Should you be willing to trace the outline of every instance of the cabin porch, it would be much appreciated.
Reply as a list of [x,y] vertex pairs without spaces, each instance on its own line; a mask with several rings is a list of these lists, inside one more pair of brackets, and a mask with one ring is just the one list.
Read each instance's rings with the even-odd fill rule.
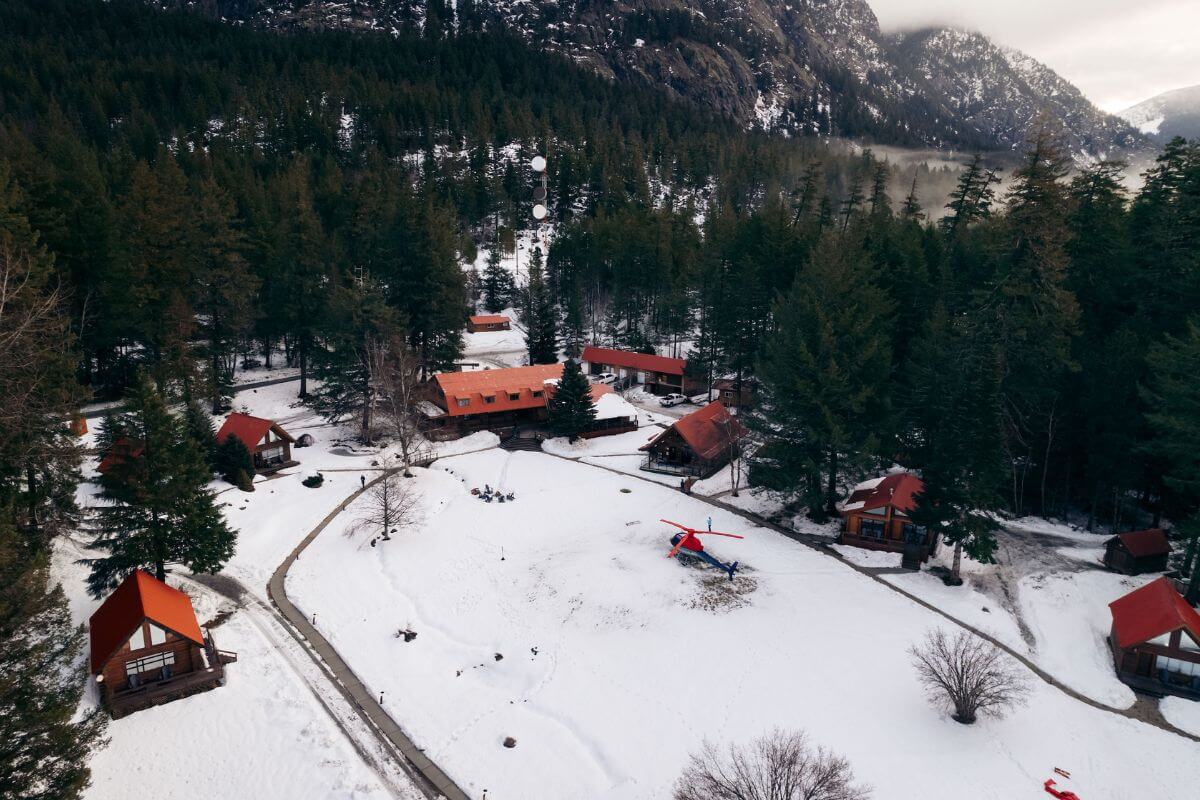
[[174,674],[167,668],[153,674],[153,679],[146,678],[146,673],[131,677],[119,686],[100,685],[103,701],[114,719],[157,705],[212,689],[224,682],[224,665],[237,661],[237,653],[218,649],[210,633],[206,631],[205,647],[193,647],[193,663],[201,666],[186,673]]

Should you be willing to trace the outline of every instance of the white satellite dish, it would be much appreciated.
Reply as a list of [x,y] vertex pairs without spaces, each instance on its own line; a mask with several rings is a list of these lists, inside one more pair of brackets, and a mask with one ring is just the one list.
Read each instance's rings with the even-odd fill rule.
[[545,171],[547,167],[547,161],[543,156],[539,155],[531,159],[530,166],[534,172],[541,173]]
[[548,211],[545,205],[539,203],[533,206],[532,213],[535,219],[540,220],[544,219],[547,215]]

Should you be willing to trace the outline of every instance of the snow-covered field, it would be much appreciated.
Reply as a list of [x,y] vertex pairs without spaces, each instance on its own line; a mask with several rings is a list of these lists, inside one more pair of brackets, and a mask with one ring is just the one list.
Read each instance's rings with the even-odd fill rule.
[[[700,741],[743,742],[777,726],[806,729],[814,740],[849,756],[859,777],[875,786],[877,798],[1040,797],[1042,782],[1056,765],[1074,773],[1073,789],[1088,800],[1190,796],[1200,778],[1196,744],[1164,731],[1087,706],[1036,680],[1029,703],[1006,719],[962,727],[928,705],[914,677],[905,649],[942,619],[833,559],[666,487],[542,454],[490,450],[441,460],[414,480],[424,496],[425,522],[380,547],[341,534],[349,514],[320,536],[289,574],[289,593],[374,691],[384,691],[388,706],[417,742],[471,794],[490,798],[663,798]],[[745,541],[714,539],[706,544],[722,560],[740,560],[747,568],[732,586],[715,574],[665,559],[669,533],[658,517],[701,525],[710,514],[716,529],[747,534]],[[468,491],[486,483],[517,494],[513,504],[483,504]],[[411,643],[395,636],[401,627],[419,634]]]

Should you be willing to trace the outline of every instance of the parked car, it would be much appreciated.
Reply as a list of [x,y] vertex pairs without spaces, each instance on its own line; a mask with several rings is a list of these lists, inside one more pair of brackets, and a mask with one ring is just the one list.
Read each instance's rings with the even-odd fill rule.
[[688,402],[688,398],[682,394],[676,393],[672,393],[663,396],[660,400],[660,405],[664,407],[670,407],[682,404]]
[[605,372],[592,376],[592,382],[600,384],[613,384],[617,379],[617,375],[610,372]]

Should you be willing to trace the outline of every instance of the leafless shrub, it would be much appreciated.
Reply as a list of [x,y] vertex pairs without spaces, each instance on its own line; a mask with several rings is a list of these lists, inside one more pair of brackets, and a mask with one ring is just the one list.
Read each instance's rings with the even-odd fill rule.
[[389,473],[369,489],[361,505],[361,511],[347,531],[348,536],[365,532],[373,536],[379,534],[383,540],[390,540],[392,534],[405,527],[417,524],[421,521],[419,493],[415,490],[415,482],[403,481],[395,473]]
[[953,719],[964,724],[974,723],[980,714],[1001,717],[1012,708],[1023,703],[1029,690],[1027,680],[1015,661],[992,644],[962,629],[951,636],[941,629],[934,629],[927,633],[923,642],[908,649],[919,679],[935,702],[947,704]]
[[730,745],[728,752],[721,752],[712,744],[706,741],[700,753],[692,755],[687,768],[675,785],[673,800],[865,800],[870,797],[870,789],[856,783],[848,760],[819,747],[811,748],[803,732],[777,730],[747,746]]
[[405,477],[412,477],[411,467],[433,455],[433,448],[424,435],[423,419],[419,409],[421,398],[421,361],[402,335],[397,335],[373,354],[371,372],[376,394],[376,406],[380,423],[386,433],[394,439],[400,448]]

